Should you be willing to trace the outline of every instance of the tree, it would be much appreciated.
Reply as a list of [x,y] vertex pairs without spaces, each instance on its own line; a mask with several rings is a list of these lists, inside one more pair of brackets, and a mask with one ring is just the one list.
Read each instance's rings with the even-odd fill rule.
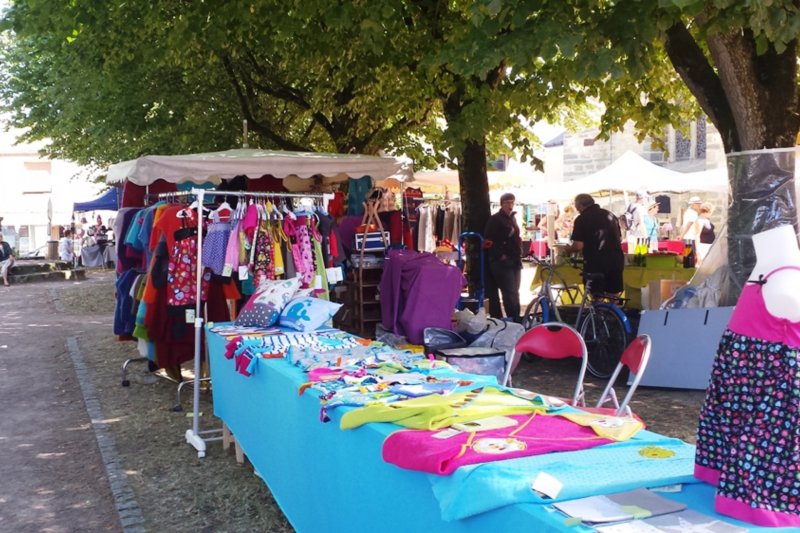
[[[509,25],[505,38],[510,44],[521,41],[537,27],[561,35],[554,43],[565,57],[574,57],[575,81],[584,86],[587,93],[599,99],[606,106],[601,121],[601,136],[605,137],[631,120],[635,123],[640,139],[650,135],[658,139],[666,124],[678,126],[701,109],[721,133],[726,153],[794,146],[800,124],[798,112],[797,37],[800,26],[800,6],[788,0],[755,1],[740,3],[720,0],[598,1],[485,0],[475,5],[474,12]],[[796,224],[795,196],[793,180],[794,158],[791,152],[779,156],[759,154],[728,158],[732,200],[729,212],[729,259],[734,285],[741,286],[755,262],[749,235],[781,224]],[[509,56],[522,61],[531,56],[528,47],[507,45]],[[735,301],[738,290],[729,292]]]
[[[150,152],[171,153],[223,149],[240,143],[241,118],[246,118],[253,133],[251,145],[292,150],[370,153],[398,144],[422,160],[427,153],[405,139],[410,130],[424,135],[432,104],[402,61],[382,51],[393,47],[374,41],[397,33],[381,31],[382,25],[368,18],[377,6],[365,2],[364,9],[335,12],[336,5],[328,2],[306,3],[228,1],[224,3],[131,2],[79,0],[53,10],[52,3],[41,0],[16,1],[3,20],[7,41],[3,58],[8,73],[0,84],[0,93],[15,126],[30,128],[28,139],[52,138],[51,154],[99,166]],[[397,50],[416,50],[405,43],[397,43]],[[109,149],[101,149],[112,137],[115,141]]]
[[48,0],[17,0],[5,18],[9,44],[3,58],[10,73],[0,85],[0,92],[16,126],[31,127],[28,138],[53,138],[50,154],[100,166],[150,152],[171,153],[220,149],[237,145],[239,120],[246,118],[256,137],[251,144],[284,149],[370,153],[383,149],[412,156],[419,168],[458,162],[466,230],[482,232],[490,213],[486,171],[487,148],[494,153],[515,152],[532,158],[535,140],[527,128],[527,122],[558,115],[561,108],[580,107],[568,84],[556,76],[507,76],[513,66],[502,49],[479,61],[472,61],[476,47],[493,48],[506,29],[487,18],[476,26],[469,1],[407,0],[321,1],[231,0],[221,3],[155,1],[77,0],[56,8]]

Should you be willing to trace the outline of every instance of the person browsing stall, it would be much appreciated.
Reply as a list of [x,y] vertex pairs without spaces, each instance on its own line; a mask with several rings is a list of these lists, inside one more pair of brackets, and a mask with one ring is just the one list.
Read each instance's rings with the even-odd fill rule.
[[59,242],[59,256],[60,260],[69,262],[73,262],[74,258],[74,244],[72,238],[72,231],[68,229],[64,231],[63,236]]
[[12,249],[8,243],[4,241],[4,237],[2,233],[0,233],[0,277],[2,277],[4,286],[9,287],[8,276],[8,272],[15,262]]
[[658,219],[657,217],[660,205],[656,202],[649,202],[647,209],[647,214],[644,220],[645,226],[645,237],[649,242],[649,249],[653,251],[658,251]]
[[648,212],[646,203],[648,195],[646,191],[640,191],[635,194],[635,201],[629,206],[628,210],[632,215],[632,225],[628,232],[628,236],[639,238],[646,238],[646,219]]
[[486,284],[490,315],[495,318],[503,318],[498,289],[502,295],[502,301],[507,317],[516,321],[520,321],[520,308],[519,293],[521,278],[522,260],[522,244],[519,226],[516,221],[514,212],[515,196],[510,193],[506,193],[501,196],[500,203],[500,210],[490,217],[483,235],[488,264],[486,276]]
[[693,241],[697,239],[696,224],[699,212],[702,205],[701,199],[697,196],[694,196],[689,199],[688,203],[689,205],[683,216],[683,223],[679,235],[679,239],[684,240],[689,240]]
[[575,199],[575,206],[580,215],[575,220],[571,243],[565,247],[566,253],[570,254],[578,252],[582,252],[585,264],[583,269],[587,273],[603,274],[603,280],[592,280],[592,294],[598,294],[603,293],[615,295],[621,294],[623,290],[623,279],[624,257],[621,245],[621,232],[618,219],[613,213],[599,207],[591,196],[587,194],[578,194]]

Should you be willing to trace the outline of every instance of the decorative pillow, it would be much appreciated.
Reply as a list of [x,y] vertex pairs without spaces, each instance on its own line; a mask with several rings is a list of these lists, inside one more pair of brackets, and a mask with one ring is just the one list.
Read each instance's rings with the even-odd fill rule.
[[307,332],[315,330],[331,319],[342,304],[334,303],[316,298],[305,297],[291,301],[283,310],[280,317],[280,325],[286,327],[292,328],[303,332]]
[[266,327],[274,325],[278,320],[281,311],[300,287],[300,278],[294,278],[287,280],[277,280],[268,282],[261,285],[260,290],[255,293],[240,312],[235,322],[236,326],[253,326]]
[[309,297],[314,297],[315,288],[308,288],[306,289],[299,289],[292,297],[290,301],[302,298]]

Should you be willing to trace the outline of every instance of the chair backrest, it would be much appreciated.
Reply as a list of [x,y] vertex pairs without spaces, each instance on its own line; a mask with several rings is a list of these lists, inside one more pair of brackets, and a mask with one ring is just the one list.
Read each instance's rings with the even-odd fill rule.
[[[604,390],[596,407],[601,407],[608,400],[612,400],[617,408],[616,416],[621,416],[625,411],[629,417],[633,415],[628,405],[643,376],[650,358],[652,343],[651,338],[647,334],[642,334],[637,337],[631,342],[623,353],[621,359]],[[627,366],[631,373],[635,375],[635,378],[622,402],[617,406],[617,401],[616,394],[613,390],[613,386],[621,371],[624,366]]]
[[583,340],[579,333],[571,327],[561,323],[552,322],[538,325],[525,332],[516,343],[515,348],[516,352],[525,352],[549,359],[557,359],[569,357],[583,357],[585,350]]
[[[522,335],[515,345],[512,361],[516,354],[531,353],[544,358],[553,359],[572,357],[577,357],[581,359],[581,368],[572,401],[573,406],[584,405],[584,391],[583,386],[587,365],[587,349],[584,341],[580,334],[573,328],[565,324],[557,322],[549,322],[533,327]],[[511,365],[510,361],[507,366],[503,384],[508,384]]]

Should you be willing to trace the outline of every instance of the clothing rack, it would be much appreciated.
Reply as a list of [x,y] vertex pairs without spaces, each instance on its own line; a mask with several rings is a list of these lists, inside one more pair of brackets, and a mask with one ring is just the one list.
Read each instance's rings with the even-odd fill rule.
[[[204,196],[232,196],[242,198],[272,198],[279,197],[302,198],[311,198],[324,200],[333,198],[333,194],[293,193],[248,192],[224,191],[212,191],[194,188],[189,191],[181,191],[195,196],[197,200],[197,217],[198,225],[202,224]],[[199,380],[201,373],[201,337],[203,322],[201,315],[201,296],[203,271],[201,263],[203,238],[202,231],[197,231],[197,255],[196,259],[197,281],[194,326],[195,330],[194,369],[195,380]],[[185,434],[186,441],[196,449],[200,458],[205,456],[206,442],[221,440],[223,437],[203,437],[202,435],[221,432],[221,429],[199,432],[199,399],[200,387],[196,385],[193,390],[192,428],[187,430]],[[178,193],[161,193],[167,195]]]
[[144,194],[145,206],[150,206],[150,200],[154,197],[159,200],[180,198],[184,198],[192,196],[192,191],[173,191],[171,192],[166,192],[150,194],[148,193]]

